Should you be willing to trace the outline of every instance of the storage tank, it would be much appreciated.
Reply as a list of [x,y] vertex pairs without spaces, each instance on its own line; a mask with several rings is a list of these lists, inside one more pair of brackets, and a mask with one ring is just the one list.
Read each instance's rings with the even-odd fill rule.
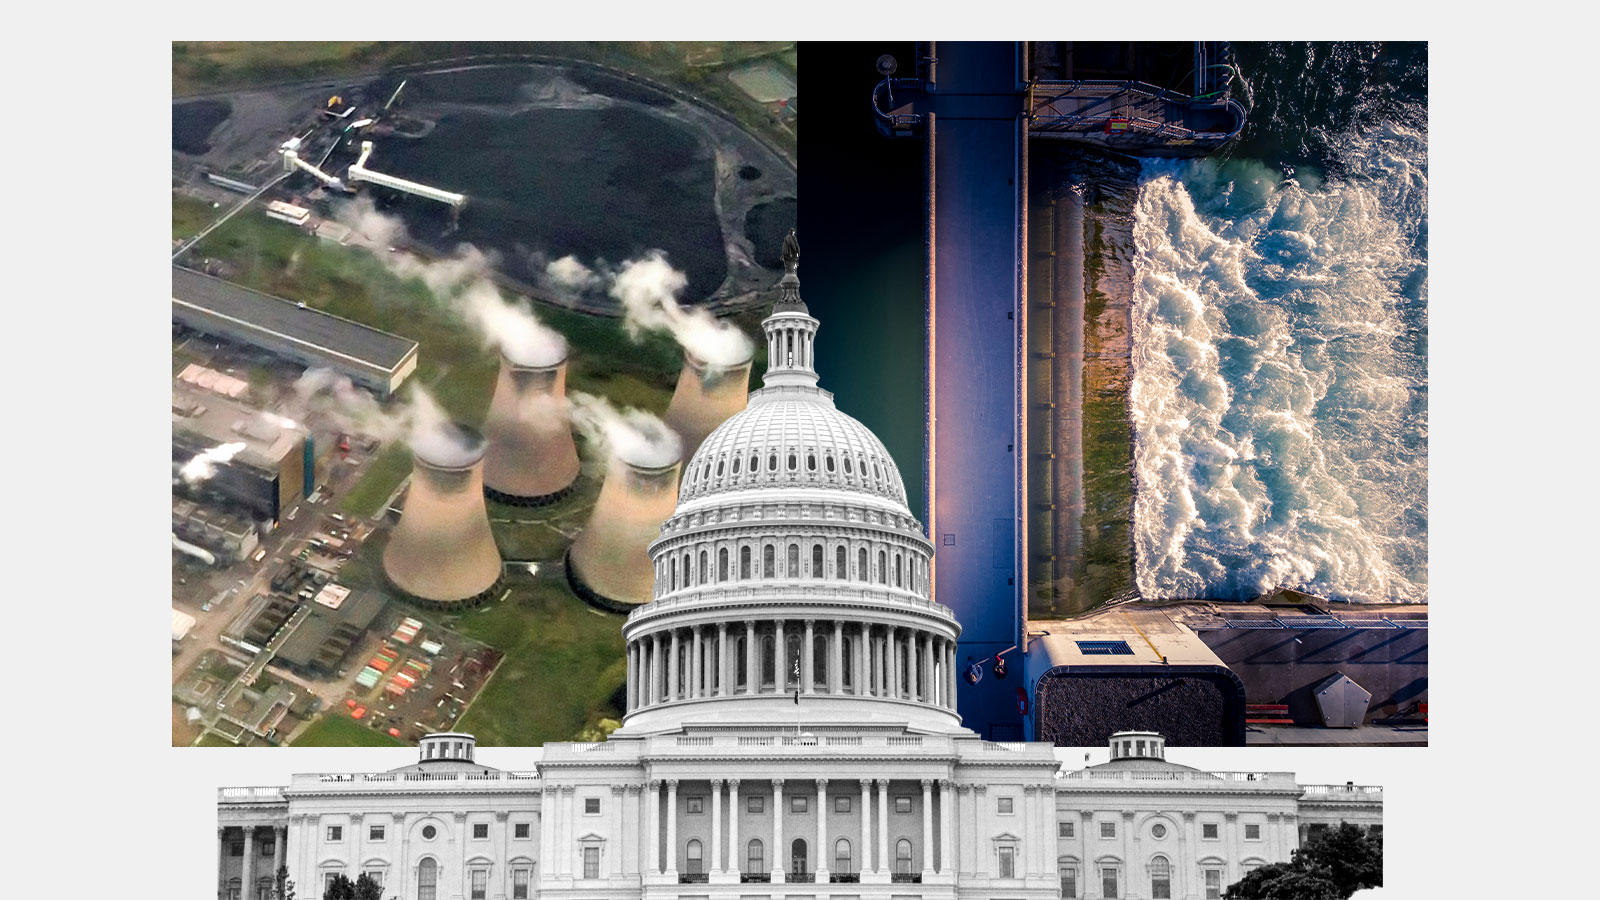
[[568,585],[583,599],[600,607],[624,612],[652,600],[654,571],[647,546],[659,536],[661,526],[676,508],[681,462],[676,459],[663,465],[657,460],[629,460],[619,455],[611,458],[606,478],[586,526],[567,552]]
[[541,506],[558,501],[569,493],[579,473],[579,463],[566,394],[566,357],[563,349],[558,356],[553,354],[543,359],[514,359],[502,351],[498,381],[483,430],[489,444],[484,465],[484,487],[486,495],[498,502],[521,506]]
[[445,423],[432,439],[412,442],[414,471],[405,506],[383,554],[383,570],[394,587],[416,599],[440,608],[475,605],[490,597],[502,577],[502,561],[491,532],[484,499],[483,477],[486,441],[476,429],[457,423]]
[[736,413],[746,408],[751,364],[751,357],[729,366],[714,366],[703,362],[686,351],[684,364],[663,421],[680,436],[683,446],[682,459],[691,459],[701,443],[716,427]]

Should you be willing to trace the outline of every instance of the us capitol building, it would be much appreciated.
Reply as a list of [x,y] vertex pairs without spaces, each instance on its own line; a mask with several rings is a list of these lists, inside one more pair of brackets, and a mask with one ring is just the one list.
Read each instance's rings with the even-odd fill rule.
[[881,442],[818,387],[812,347],[819,324],[800,298],[792,238],[779,300],[764,324],[769,364],[761,391],[706,439],[685,468],[677,508],[650,549],[655,571],[654,600],[630,614],[624,626],[628,665],[624,724],[603,743],[556,743],[522,751],[528,771],[499,770],[476,763],[470,734],[433,734],[422,740],[417,763],[386,772],[295,775],[289,786],[219,789],[218,896],[224,900],[270,900],[274,871],[284,865],[301,898],[320,898],[328,878],[371,873],[399,900],[524,900],[528,897],[822,899],[1214,898],[1252,867],[1285,859],[1310,830],[1341,823],[1381,824],[1381,789],[1361,786],[1301,786],[1288,772],[1206,772],[1167,761],[1162,736],[1144,731],[1113,736],[1110,762],[1071,770],[1052,744],[986,742],[962,725],[955,706],[957,623],[949,609],[928,599],[931,545],[907,505],[901,476]]

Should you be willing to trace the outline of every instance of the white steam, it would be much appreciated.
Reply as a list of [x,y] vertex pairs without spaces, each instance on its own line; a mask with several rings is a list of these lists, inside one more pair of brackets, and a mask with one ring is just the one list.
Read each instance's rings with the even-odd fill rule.
[[581,262],[574,255],[570,254],[547,264],[544,269],[546,277],[554,286],[571,291],[585,291],[597,289],[605,283],[602,276]]
[[[481,334],[486,346],[500,350],[515,363],[532,366],[552,366],[566,357],[567,344],[561,335],[542,323],[524,302],[507,303],[491,278],[497,259],[470,244],[461,243],[451,257],[429,260],[405,252],[388,252],[395,242],[408,240],[402,220],[377,211],[366,197],[342,205],[338,216],[348,224],[385,239],[372,241],[370,248],[393,274],[401,278],[421,280],[431,293]],[[581,281],[583,273],[598,278],[572,256],[554,263],[567,277]]]
[[415,455],[439,466],[468,466],[482,455],[481,441],[455,424],[429,393],[416,383],[412,385],[408,402],[388,411],[369,393],[354,386],[348,377],[321,368],[308,370],[295,382],[294,389],[298,405],[331,418],[342,430],[370,435],[384,441],[405,439]]
[[555,366],[567,357],[567,344],[563,336],[546,326],[522,302],[507,303],[491,282],[479,280],[469,285],[457,298],[458,305],[489,344],[497,347],[513,363],[526,366],[543,367]]
[[683,309],[675,298],[687,285],[687,275],[668,264],[663,250],[652,250],[643,257],[627,261],[611,278],[610,295],[622,303],[624,311],[624,325],[631,337],[638,341],[646,331],[668,331],[692,358],[714,367],[727,367],[743,364],[752,358],[754,347],[752,340],[735,326],[717,319],[702,307]]
[[679,461],[683,449],[679,436],[654,415],[646,411],[633,408],[617,409],[607,399],[574,391],[571,396],[572,419],[589,440],[603,447],[609,458],[641,467],[652,468],[664,467]]
[[217,466],[227,463],[235,456],[246,449],[245,442],[231,442],[206,449],[192,458],[181,467],[180,474],[184,481],[192,485],[207,480],[215,475]]

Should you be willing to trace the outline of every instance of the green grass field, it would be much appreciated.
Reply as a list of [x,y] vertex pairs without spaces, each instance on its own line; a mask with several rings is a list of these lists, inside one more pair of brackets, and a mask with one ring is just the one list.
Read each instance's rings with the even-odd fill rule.
[[457,632],[505,651],[505,659],[457,726],[473,734],[485,745],[527,746],[572,739],[599,717],[621,717],[610,699],[625,680],[625,657],[621,631],[623,616],[596,611],[571,594],[557,565],[530,584],[516,586],[508,599],[481,611],[463,614],[453,626]]
[[341,709],[324,714],[299,734],[291,746],[300,747],[343,747],[347,746],[388,747],[408,746],[407,744],[384,733],[370,728],[362,722],[352,719]]

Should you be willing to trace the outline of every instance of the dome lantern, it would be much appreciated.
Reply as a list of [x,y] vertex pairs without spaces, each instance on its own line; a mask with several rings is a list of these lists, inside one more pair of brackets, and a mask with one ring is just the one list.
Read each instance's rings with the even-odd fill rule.
[[783,256],[786,272],[779,284],[780,296],[771,315],[761,323],[767,338],[768,364],[762,383],[767,387],[816,387],[818,378],[814,366],[814,338],[820,322],[811,316],[800,295],[797,274],[799,247],[795,232],[791,229],[784,241]]

